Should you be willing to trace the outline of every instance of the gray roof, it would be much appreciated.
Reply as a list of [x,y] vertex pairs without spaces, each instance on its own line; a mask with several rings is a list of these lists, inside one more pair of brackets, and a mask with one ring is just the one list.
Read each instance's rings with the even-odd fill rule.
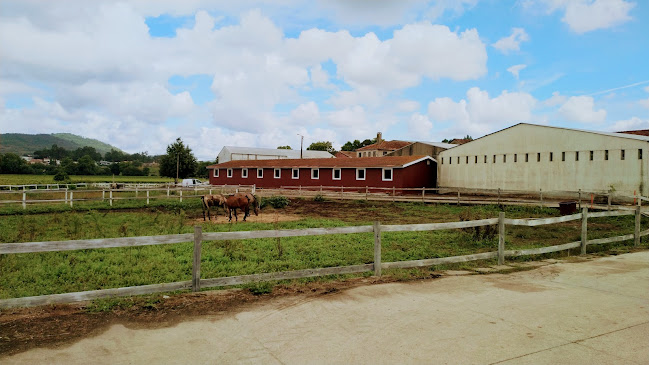
[[[294,150],[278,149],[266,148],[242,147],[234,146],[224,146],[222,149],[228,151],[225,153],[236,154],[244,154],[268,156],[283,156],[279,158],[300,159],[300,150]],[[319,151],[303,150],[302,152],[303,158],[333,158],[333,155],[326,151]]]
[[429,145],[433,146],[448,149],[457,146],[457,144],[452,144],[440,142],[430,142],[420,141],[416,141],[416,143],[420,143]]

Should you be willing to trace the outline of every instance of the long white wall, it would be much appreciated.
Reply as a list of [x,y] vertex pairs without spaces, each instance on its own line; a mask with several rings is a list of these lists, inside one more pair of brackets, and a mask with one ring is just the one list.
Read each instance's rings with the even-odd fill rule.
[[[649,196],[649,141],[574,130],[524,124],[523,123],[440,153],[438,167],[439,187],[458,187],[482,189],[496,189],[537,191],[541,189],[545,191],[605,191],[612,189],[621,194],[633,195],[634,191]],[[642,155],[640,160],[639,149]]]

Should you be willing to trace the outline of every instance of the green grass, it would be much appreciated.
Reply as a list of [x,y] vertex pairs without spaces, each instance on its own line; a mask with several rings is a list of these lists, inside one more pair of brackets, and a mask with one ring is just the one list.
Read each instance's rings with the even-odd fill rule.
[[[7,298],[102,289],[190,280],[193,244],[189,242],[179,244],[24,254],[0,255],[0,298]],[[198,199],[191,199],[182,203],[174,202],[135,211],[109,210],[66,211],[51,213],[5,215],[0,220],[0,242],[23,242],[120,237],[191,233],[195,224],[201,224],[204,232],[333,227],[370,224],[377,216],[351,214],[344,219],[309,217],[290,222],[221,224],[203,221]],[[373,236],[369,233],[343,235],[244,240],[204,241],[202,251],[202,277],[208,278],[290,270],[371,263],[373,259]],[[497,249],[497,235],[476,237],[473,229],[424,232],[392,232],[382,234],[382,261],[387,262],[452,256],[492,251]],[[413,203],[349,203],[345,206],[373,210],[385,223],[399,218],[398,224],[449,221],[458,221],[460,215],[478,219],[498,216],[499,208],[494,206],[462,207]],[[554,245],[579,240],[580,221],[538,227],[507,227],[507,250]],[[633,216],[589,219],[589,239],[632,233],[633,229]],[[556,216],[556,209],[507,208],[506,215],[511,218]],[[432,268],[400,272],[405,277],[429,275]],[[589,247],[589,251],[629,246],[628,242],[619,244]],[[245,286],[258,294],[267,292],[268,285],[254,285]],[[649,219],[643,218],[643,227],[649,226]],[[264,214],[272,214],[273,208],[267,208]],[[646,237],[642,246],[648,246]]]
[[[60,183],[53,180],[54,175],[44,175],[0,174],[0,185],[19,185],[42,184],[53,184]],[[130,182],[145,183],[161,183],[172,182],[175,180],[167,177],[153,176],[115,176],[114,181],[126,183]],[[71,175],[70,177],[71,183],[82,183],[105,182],[113,182],[113,177],[114,176],[96,175]]]

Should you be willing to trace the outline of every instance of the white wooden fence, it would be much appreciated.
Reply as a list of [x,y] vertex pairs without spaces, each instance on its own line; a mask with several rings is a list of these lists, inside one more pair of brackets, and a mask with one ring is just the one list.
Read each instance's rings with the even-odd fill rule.
[[[0,254],[10,254],[137,246],[181,243],[193,240],[194,244],[192,272],[192,280],[177,282],[59,294],[7,299],[0,300],[0,308],[43,305],[57,303],[65,303],[110,297],[138,295],[189,289],[196,291],[207,288],[258,282],[373,271],[375,275],[380,276],[383,269],[410,268],[497,258],[501,266],[507,257],[542,254],[578,248],[585,254],[588,246],[634,239],[634,245],[639,246],[641,237],[649,235],[649,229],[641,231],[641,221],[640,206],[633,210],[590,212],[584,207],[581,213],[561,217],[537,219],[507,219],[502,211],[497,218],[458,222],[400,225],[381,225],[378,221],[370,226],[350,226],[346,227],[226,232],[202,232],[201,226],[196,226],[193,233],[170,235],[64,241],[13,243],[0,243]],[[347,234],[374,233],[374,263],[336,267],[320,268],[205,279],[200,277],[201,255],[201,245],[203,240],[231,240]],[[426,231],[467,228],[491,225],[499,226],[499,238],[497,251],[479,253],[468,255],[395,262],[381,262],[381,233],[386,232],[403,232]],[[505,250],[505,225],[530,226],[537,226],[572,221],[581,219],[581,241],[539,248],[516,250]],[[587,240],[587,224],[590,218],[632,215],[635,214],[635,228],[632,234],[613,237]]]

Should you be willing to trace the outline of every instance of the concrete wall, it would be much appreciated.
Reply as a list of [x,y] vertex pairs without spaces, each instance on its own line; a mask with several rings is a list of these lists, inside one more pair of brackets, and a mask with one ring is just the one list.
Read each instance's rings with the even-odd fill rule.
[[[649,141],[600,134],[575,130],[525,124],[520,124],[460,146],[441,152],[438,157],[439,186],[484,189],[496,189],[537,191],[541,189],[545,191],[605,191],[612,189],[621,194],[633,195],[634,191],[641,192],[645,196],[649,195]],[[642,150],[642,159],[639,159],[639,150]],[[608,160],[605,158],[608,149]],[[625,155],[622,160],[622,149]]]
[[406,156],[423,155],[427,155],[432,157],[437,160],[439,153],[447,149],[419,142],[415,142],[400,149],[387,154],[389,156]]

